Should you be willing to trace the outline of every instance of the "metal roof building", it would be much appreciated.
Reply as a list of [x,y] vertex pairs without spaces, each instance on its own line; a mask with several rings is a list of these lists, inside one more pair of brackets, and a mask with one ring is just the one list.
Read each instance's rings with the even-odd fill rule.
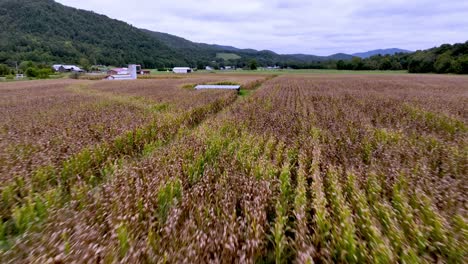
[[137,69],[138,65],[132,64],[128,66],[128,74],[118,74],[110,75],[105,78],[108,80],[136,80],[137,78]]

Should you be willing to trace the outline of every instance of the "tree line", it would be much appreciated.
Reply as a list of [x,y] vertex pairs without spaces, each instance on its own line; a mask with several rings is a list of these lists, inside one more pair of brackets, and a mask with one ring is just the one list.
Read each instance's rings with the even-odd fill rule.
[[13,79],[15,74],[23,74],[28,77],[33,78],[46,79],[50,77],[54,72],[50,64],[43,63],[36,63],[32,61],[24,61],[15,67],[11,67],[5,64],[0,64],[0,76],[5,77],[8,79]]
[[336,69],[343,70],[407,70],[411,73],[445,73],[468,74],[468,41],[466,42],[452,45],[448,44],[445,44],[435,48],[417,51],[413,53],[398,53],[394,55],[385,55],[387,56],[378,55],[365,59],[355,57],[350,61],[345,61],[341,60],[336,62]]

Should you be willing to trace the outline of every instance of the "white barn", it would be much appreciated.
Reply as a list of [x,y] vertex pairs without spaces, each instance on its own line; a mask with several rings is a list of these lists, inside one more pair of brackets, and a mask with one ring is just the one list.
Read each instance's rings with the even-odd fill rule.
[[173,71],[174,73],[183,74],[191,73],[192,71],[192,69],[188,67],[175,67],[174,69],[173,67]]

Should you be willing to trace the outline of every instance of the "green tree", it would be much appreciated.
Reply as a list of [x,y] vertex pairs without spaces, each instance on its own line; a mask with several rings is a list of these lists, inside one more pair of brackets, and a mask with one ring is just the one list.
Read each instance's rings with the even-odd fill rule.
[[336,68],[339,70],[345,70],[346,68],[346,64],[344,60],[339,60],[336,64]]
[[35,68],[36,66],[36,64],[34,62],[30,61],[24,61],[19,64],[19,68],[21,71],[25,73],[28,68]]
[[258,64],[256,60],[254,59],[249,62],[249,66],[250,70],[257,70],[258,66]]
[[396,60],[393,60],[391,63],[391,70],[402,70],[403,68],[400,62]]
[[12,72],[10,68],[8,66],[4,64],[0,64],[0,76],[10,75]]
[[364,68],[364,64],[361,58],[359,57],[354,57],[351,61],[353,71],[354,70],[363,70]]
[[388,58],[384,58],[380,64],[379,69],[382,70],[391,70],[392,66],[392,63],[390,59]]
[[91,66],[91,64],[87,58],[81,58],[79,61],[79,65],[81,66],[83,70],[88,71],[90,70]]
[[462,56],[456,60],[456,69],[455,73],[462,74],[468,74],[468,54]]
[[200,70],[204,70],[205,69],[207,65],[204,65],[206,64],[201,61],[198,61],[197,64],[197,68]]
[[435,55],[433,53],[429,52],[416,52],[411,58],[408,67],[409,72],[412,73],[424,73],[433,72],[434,70]]
[[452,59],[450,53],[451,52],[445,52],[445,53],[439,56],[434,64],[434,68],[437,73],[446,73],[450,71],[451,69],[452,63]]
[[25,70],[25,73],[28,78],[29,77],[34,78],[38,77],[39,73],[37,68],[33,67],[30,67]]

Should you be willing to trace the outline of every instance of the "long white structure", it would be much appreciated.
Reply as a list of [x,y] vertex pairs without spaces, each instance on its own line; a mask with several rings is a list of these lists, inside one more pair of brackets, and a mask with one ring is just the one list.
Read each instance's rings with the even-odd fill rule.
[[239,85],[198,85],[194,87],[196,90],[209,89],[216,89],[233,90],[237,90],[239,93],[241,86]]
[[128,66],[128,74],[124,74],[110,75],[105,78],[108,80],[136,80],[137,78],[137,65],[133,64],[132,64]]
[[173,67],[173,71],[174,73],[183,74],[191,73],[192,71],[192,69],[188,67],[175,67],[174,69]]

